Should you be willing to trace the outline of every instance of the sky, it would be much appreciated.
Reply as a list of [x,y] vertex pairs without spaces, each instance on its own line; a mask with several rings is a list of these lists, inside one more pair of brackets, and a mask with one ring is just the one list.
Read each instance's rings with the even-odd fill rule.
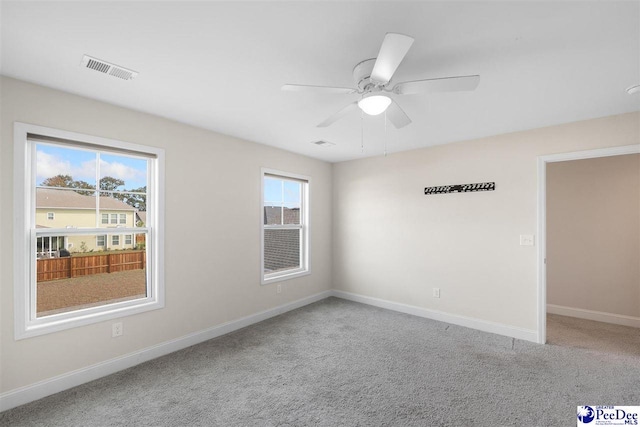
[[283,206],[292,208],[295,207],[300,207],[300,202],[301,198],[300,193],[300,182],[282,180],[277,178],[265,177],[265,189],[264,202],[265,206]]
[[[95,151],[91,151],[46,144],[37,144],[36,152],[36,178],[39,186],[45,179],[58,175],[71,175],[74,180],[81,180],[95,186],[96,180],[97,157]],[[125,181],[125,185],[117,190],[141,188],[147,184],[147,160],[129,156],[100,153],[100,177],[110,176]]]
[[[96,152],[74,148],[69,148],[56,145],[38,143],[36,147],[36,178],[39,186],[45,179],[58,175],[71,175],[74,180],[81,180],[95,186],[96,182]],[[117,190],[141,188],[147,184],[147,160],[130,156],[100,153],[100,177],[110,176],[125,181],[125,185]],[[265,205],[270,206],[300,207],[301,202],[300,183],[271,177],[265,177]]]

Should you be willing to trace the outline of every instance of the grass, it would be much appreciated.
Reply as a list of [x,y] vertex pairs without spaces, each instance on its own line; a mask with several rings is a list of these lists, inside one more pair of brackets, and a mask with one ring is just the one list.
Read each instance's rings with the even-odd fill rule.
[[128,271],[90,275],[73,278],[42,282],[37,283],[37,316],[41,317],[58,313],[116,302],[140,298],[146,296],[146,281],[145,270],[138,269]]

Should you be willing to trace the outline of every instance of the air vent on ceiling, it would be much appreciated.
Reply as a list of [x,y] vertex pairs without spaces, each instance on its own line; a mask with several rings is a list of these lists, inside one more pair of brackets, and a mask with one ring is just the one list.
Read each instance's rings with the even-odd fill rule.
[[135,78],[138,74],[138,72],[122,67],[116,65],[87,55],[84,55],[82,63],[82,66],[123,80],[131,80]]
[[333,146],[336,144],[334,143],[322,140],[317,140],[319,141],[312,141],[311,143],[319,146],[330,147],[328,146]]

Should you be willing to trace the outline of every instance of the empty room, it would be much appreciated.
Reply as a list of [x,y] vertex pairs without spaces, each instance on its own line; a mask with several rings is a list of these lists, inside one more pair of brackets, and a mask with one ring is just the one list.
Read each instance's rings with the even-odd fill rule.
[[640,0],[625,1],[287,1],[228,2],[214,1],[0,1],[0,293],[0,426],[555,426],[640,425]]

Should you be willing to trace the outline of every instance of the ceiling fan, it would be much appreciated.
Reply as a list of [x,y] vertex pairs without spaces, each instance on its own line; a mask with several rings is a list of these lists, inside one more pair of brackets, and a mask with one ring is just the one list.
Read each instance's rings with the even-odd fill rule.
[[349,104],[316,126],[321,127],[327,127],[359,107],[365,113],[371,115],[377,115],[386,111],[387,119],[397,128],[401,128],[411,123],[410,119],[395,101],[385,93],[391,93],[395,95],[457,91],[470,91],[475,89],[479,83],[480,76],[476,75],[449,77],[402,82],[391,86],[391,80],[396,70],[404,58],[414,41],[412,37],[396,33],[386,33],[377,58],[364,60],[356,65],[353,70],[353,75],[357,88],[286,84],[282,86],[282,90],[291,91],[304,91],[339,94],[358,94],[362,97],[357,101]]

